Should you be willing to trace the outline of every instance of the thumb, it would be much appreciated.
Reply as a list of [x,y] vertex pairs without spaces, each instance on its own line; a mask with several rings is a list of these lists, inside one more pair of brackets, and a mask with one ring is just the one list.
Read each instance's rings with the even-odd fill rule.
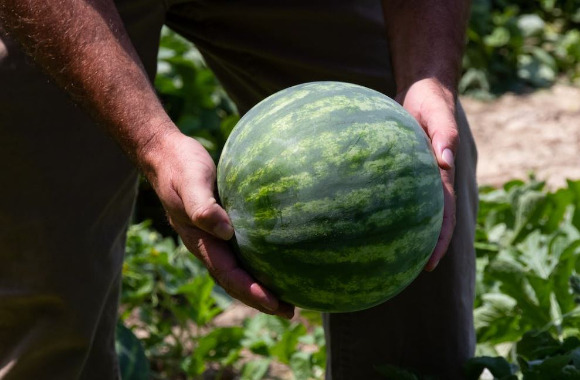
[[184,209],[189,220],[194,226],[219,238],[224,240],[228,240],[232,238],[234,231],[230,220],[226,212],[218,203],[214,195],[215,171],[215,166],[211,165],[196,165],[195,170],[192,170],[188,179],[182,182],[182,187],[178,192],[182,200]]
[[424,127],[431,140],[432,147],[438,164],[441,169],[446,170],[452,169],[455,165],[456,150],[459,144],[459,136],[455,119],[453,113],[444,108],[430,114],[428,119],[423,118]]
[[223,240],[228,240],[233,237],[234,231],[226,212],[217,202],[211,191],[197,191],[195,192],[189,192],[184,198],[184,205],[187,214],[195,226]]

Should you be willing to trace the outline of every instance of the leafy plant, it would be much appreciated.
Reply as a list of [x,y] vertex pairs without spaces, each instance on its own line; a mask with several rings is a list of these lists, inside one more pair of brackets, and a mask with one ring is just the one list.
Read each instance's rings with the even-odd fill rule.
[[580,265],[580,181],[568,181],[568,187],[552,192],[543,191],[544,184],[533,179],[527,183],[516,181],[509,182],[501,189],[483,189],[480,196],[480,207],[476,238],[477,260],[477,296],[474,313],[480,354],[496,355],[501,351],[509,351],[515,342],[527,332],[537,330],[551,334],[559,339],[580,334],[580,309],[577,284]]
[[488,369],[495,379],[506,380],[516,380],[521,378],[525,380],[560,379],[580,379],[580,339],[574,335],[561,340],[555,338],[548,332],[529,331],[517,342],[515,351],[516,363],[511,363],[504,357],[479,357],[470,360],[466,367],[467,379],[478,380],[484,369]]
[[[264,366],[273,359],[290,367],[295,378],[300,380],[304,379],[321,378],[325,367],[326,357],[324,338],[324,333],[321,326],[315,327],[313,334],[309,334],[305,324],[297,322],[292,322],[276,317],[269,316],[264,314],[260,314],[244,322],[245,334],[242,344],[253,353],[264,357],[260,363]],[[250,365],[253,372],[255,364],[247,364],[243,373],[248,373]],[[303,349],[310,346],[309,350]]]
[[[580,181],[568,181],[567,187],[552,191],[545,190],[544,183],[532,179],[528,182],[512,181],[499,188],[481,188],[476,234],[477,271],[475,313],[479,357],[471,361],[469,372],[475,379],[485,368],[498,378],[513,379],[519,378],[530,379],[563,378],[569,373],[574,375],[578,365],[578,338],[580,330]],[[147,223],[131,226],[127,244],[122,305],[122,317],[128,327],[139,332],[152,365],[154,377],[171,379],[186,375],[194,379],[210,369],[218,376],[235,373],[243,379],[260,379],[268,376],[273,364],[280,363],[289,368],[297,379],[321,378],[325,363],[324,337],[319,313],[302,311],[300,324],[261,314],[246,320],[241,326],[218,327],[213,324],[215,317],[230,305],[231,299],[216,286],[203,267],[182,246],[148,228]],[[416,373],[388,366],[377,369],[387,376],[405,376],[409,378],[426,379]]]
[[[260,314],[248,319],[240,326],[216,326],[214,322],[216,316],[230,306],[232,300],[221,288],[217,287],[203,266],[180,244],[176,244],[172,238],[165,238],[148,227],[147,222],[131,226],[128,233],[126,260],[123,267],[122,311],[121,318],[126,326],[139,333],[152,367],[152,378],[174,379],[184,377],[197,379],[210,370],[216,378],[238,372],[242,379],[262,379],[274,361],[287,365],[297,379],[321,378],[325,362],[324,335],[320,326],[309,329],[302,322],[291,322],[277,317]],[[120,332],[126,335],[132,333],[123,326]],[[310,321],[321,322],[319,318],[310,316]],[[131,351],[135,346],[135,340],[131,340]],[[255,357],[259,360],[248,360],[248,356]]]
[[214,329],[209,335],[204,329],[209,328],[214,317],[230,305],[231,299],[224,292],[217,288],[201,264],[181,245],[176,245],[172,238],[164,238],[153,230],[148,229],[145,223],[132,226],[128,233],[127,254],[123,269],[122,312],[121,317],[127,326],[140,331],[147,354],[153,365],[155,374],[163,378],[171,378],[184,371],[190,375],[200,375],[206,368],[206,362],[217,362],[226,367],[236,360],[240,350],[241,331],[231,328]]

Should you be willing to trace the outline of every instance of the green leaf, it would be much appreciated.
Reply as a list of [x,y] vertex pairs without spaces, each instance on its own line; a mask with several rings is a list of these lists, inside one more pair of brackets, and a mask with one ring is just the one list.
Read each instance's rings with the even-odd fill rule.
[[487,77],[485,71],[478,69],[474,68],[470,68],[464,73],[459,82],[458,87],[460,93],[465,93],[470,89],[474,89],[474,88],[489,92],[490,88],[490,84]]
[[580,368],[580,362],[576,359],[580,360],[580,338],[576,336],[570,336],[565,339],[562,343],[562,351],[565,352],[572,352],[573,354],[573,358],[575,361],[575,365],[579,366],[578,368]]
[[521,31],[524,37],[530,37],[536,35],[542,34],[545,26],[545,22],[536,14],[527,14],[521,15],[518,19],[517,24]]
[[542,234],[539,229],[534,229],[529,233],[521,243],[517,245],[517,252],[520,253],[519,256],[514,257],[518,262],[522,264],[525,272],[530,271],[534,275],[544,279],[548,278],[552,269],[556,263],[552,261],[550,256],[546,236]]
[[241,327],[219,327],[221,328],[216,328],[206,335],[200,338],[197,343],[197,347],[194,349],[193,356],[197,360],[204,361],[223,361],[222,363],[226,365],[232,364],[237,357],[242,347],[241,342],[244,332]]
[[560,351],[561,343],[556,339],[552,337],[550,333],[546,332],[529,331],[523,335],[522,339],[517,343],[516,348],[517,354],[528,361],[543,359]]
[[199,339],[194,343],[193,352],[182,364],[182,370],[187,373],[190,377],[196,378],[203,374],[208,368],[207,364],[211,362],[218,363],[223,368],[233,365],[239,358],[242,347],[240,342],[243,336],[243,329],[240,327],[221,327],[213,330]]
[[[568,31],[561,37],[557,43],[556,53],[559,57],[570,65],[572,65],[580,60],[580,31],[574,29]],[[577,13],[580,19],[580,7]]]
[[271,364],[271,359],[255,359],[245,363],[242,369],[240,378],[243,380],[258,380],[263,379],[267,372],[269,368],[270,362]]
[[482,305],[474,310],[474,317],[478,343],[488,342],[495,344],[517,340],[521,334],[519,327],[520,318],[515,310],[516,302],[513,298],[501,293],[486,293],[482,295]]
[[277,317],[265,314],[259,314],[251,318],[245,320],[244,325],[244,338],[242,341],[242,345],[257,354],[268,356],[270,355],[270,348],[276,344],[289,326],[290,322]]
[[508,29],[504,27],[496,27],[490,35],[487,35],[484,39],[485,44],[490,47],[495,47],[493,48],[501,47],[507,45],[510,39],[510,33]]
[[[571,359],[572,363],[575,368],[580,370],[580,341],[577,337],[572,337],[576,339],[573,343],[573,348],[568,349],[568,351],[571,351]],[[563,345],[566,345],[566,341],[565,344]]]
[[121,380],[150,380],[150,366],[141,341],[135,336],[131,330],[124,326],[120,320],[117,324],[116,333],[116,339],[115,346],[118,357],[121,376]]
[[576,240],[566,247],[560,255],[556,266],[552,273],[551,277],[553,284],[553,289],[560,307],[564,314],[571,312],[575,308],[576,304],[573,293],[574,289],[573,282],[575,267],[580,258],[580,240]]
[[572,291],[576,298],[575,301],[578,304],[580,304],[580,276],[578,275],[572,275],[570,278],[570,283]]
[[543,227],[543,231],[547,233],[554,232],[560,225],[563,221],[566,213],[573,201],[574,197],[573,192],[568,189],[559,189],[554,193],[548,194],[546,205],[548,210],[547,219]]
[[518,261],[518,251],[506,249],[501,252],[497,259],[492,262],[488,267],[488,276],[498,281],[501,292],[513,298],[517,303],[516,309],[521,317],[520,322],[522,328],[527,325],[535,326],[538,328],[542,327],[551,322],[549,311],[549,298],[545,298],[549,290],[542,289],[542,285],[548,283],[533,272],[531,272]]
[[270,354],[276,357],[280,362],[285,364],[289,364],[291,356],[296,352],[296,348],[298,341],[300,337],[306,334],[306,328],[304,325],[296,323],[289,326],[281,335],[279,339],[270,349]]
[[542,59],[543,57],[539,56],[536,54],[525,54],[518,56],[518,71],[517,69],[518,77],[538,87],[545,87],[551,85],[556,79],[556,72],[553,66],[545,63]]
[[289,365],[291,369],[296,380],[308,380],[312,378],[314,374],[313,367],[312,353],[306,352],[294,352],[290,358]]
[[218,314],[222,311],[217,305],[212,296],[212,292],[214,284],[213,279],[207,274],[205,275],[197,276],[190,282],[179,287],[178,294],[184,295],[191,306],[191,318],[197,325],[201,326],[205,325],[213,319]]
[[322,313],[318,312],[319,311],[307,310],[303,309],[301,310],[300,311],[300,317],[301,319],[305,319],[307,321],[307,325],[320,326],[322,325]]
[[512,379],[517,380],[517,376],[515,376],[515,369],[504,357],[492,357],[484,356],[470,359],[467,363],[465,368],[466,378],[468,380],[478,380],[485,369],[488,369],[495,378],[500,379]]
[[528,366],[522,367],[522,372],[525,380],[534,380],[536,379],[541,380],[545,379],[572,380],[580,378],[580,371],[569,364],[571,361],[571,354],[566,354],[562,355],[557,355],[535,363],[528,363]]
[[526,236],[529,230],[537,226],[540,215],[546,201],[546,195],[539,191],[530,190],[519,194],[519,195],[515,200],[516,202],[515,207],[515,220],[514,235],[510,244],[515,244]]
[[580,230],[580,180],[571,181],[573,180],[567,180],[568,188],[574,195],[575,202],[574,203],[574,211],[572,219],[572,223],[574,227],[578,230]]

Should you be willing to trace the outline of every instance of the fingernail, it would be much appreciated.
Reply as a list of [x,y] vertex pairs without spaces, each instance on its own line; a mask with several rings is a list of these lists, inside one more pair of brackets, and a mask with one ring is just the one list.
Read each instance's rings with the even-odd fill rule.
[[442,152],[442,158],[445,163],[451,167],[455,166],[454,165],[454,156],[451,150],[447,148]]
[[213,231],[216,236],[220,238],[220,239],[227,240],[231,239],[234,233],[234,229],[233,228],[230,224],[223,222],[221,223],[220,223],[215,227]]

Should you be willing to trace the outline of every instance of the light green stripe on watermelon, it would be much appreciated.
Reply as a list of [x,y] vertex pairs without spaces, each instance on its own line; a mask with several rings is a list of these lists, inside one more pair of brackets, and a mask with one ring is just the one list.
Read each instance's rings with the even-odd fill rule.
[[[306,152],[311,146],[316,146],[323,150],[323,158],[338,159],[343,152],[344,147],[351,145],[354,149],[363,147],[369,152],[379,146],[393,146],[397,141],[396,152],[408,152],[410,147],[400,145],[406,140],[409,144],[421,143],[425,146],[429,145],[426,138],[422,136],[423,141],[417,138],[417,132],[396,120],[385,120],[385,112],[392,110],[386,106],[383,110],[363,111],[346,114],[339,108],[328,107],[320,109],[318,113],[305,113],[298,116],[290,114],[282,119],[266,123],[276,134],[265,134],[257,131],[253,133],[247,132],[244,139],[238,140],[236,148],[246,153],[235,162],[224,160],[222,164],[225,167],[233,166],[228,177],[229,185],[233,186],[246,179],[248,173],[245,169],[253,167],[252,161],[256,161],[261,168],[270,168],[282,159],[290,155],[297,159],[304,157],[311,157],[310,153],[301,156],[299,152]],[[273,162],[263,161],[260,153],[269,150],[277,151],[278,155],[272,157]],[[304,125],[304,128],[287,129],[293,125]],[[253,130],[242,125],[239,127],[248,131]],[[306,103],[308,99],[300,99]],[[308,102],[303,108],[309,107]],[[226,145],[225,155],[229,146]],[[401,135],[408,136],[403,139]]]
[[[234,181],[237,176],[235,168],[242,168],[246,165],[245,160],[256,158],[255,152],[272,149],[271,144],[280,144],[284,146],[294,146],[298,135],[302,139],[304,133],[308,134],[314,126],[321,123],[327,128],[327,124],[333,125],[332,132],[339,132],[343,127],[359,120],[364,113],[369,122],[374,119],[380,122],[391,120],[400,122],[403,127],[415,121],[395,103],[377,92],[357,86],[332,84],[325,87],[332,92],[322,92],[326,89],[315,92],[308,90],[317,86],[303,86],[300,90],[283,92],[272,96],[250,111],[238,124],[239,128],[235,128],[230,139],[236,140],[236,146],[247,154],[240,158],[242,162],[236,162],[230,176]],[[263,125],[277,132],[274,134],[265,134],[256,129],[244,127],[248,120],[252,120],[253,125]],[[227,143],[222,166],[228,166]],[[300,113],[292,112],[293,109],[300,109]],[[321,93],[325,94],[324,98],[319,98]]]
[[286,301],[307,308],[330,311],[351,311],[373,306],[401,291],[421,271],[437,240],[442,220],[443,202],[441,180],[428,138],[413,118],[396,103],[378,92],[354,85],[332,82],[318,82],[298,86],[282,91],[261,102],[243,117],[233,131],[223,151],[218,168],[218,187],[220,198],[234,225],[240,257],[251,274]]
[[[407,177],[393,181],[392,185],[399,190],[391,191],[389,185],[383,184],[377,185],[371,188],[362,188],[347,190],[338,190],[330,197],[315,199],[304,201],[299,200],[286,206],[280,205],[262,206],[261,212],[253,217],[246,217],[239,220],[233,219],[234,225],[253,229],[256,235],[262,237],[265,242],[275,242],[279,243],[292,242],[298,242],[331,234],[336,231],[349,236],[368,233],[388,227],[393,228],[395,224],[403,222],[408,226],[424,221],[425,217],[431,216],[436,209],[430,208],[427,201],[409,205],[409,201],[416,197],[414,185],[426,179],[415,180]],[[364,213],[366,221],[351,220],[359,213]],[[429,197],[428,192],[421,197]],[[236,215],[245,215],[245,209],[244,212]],[[403,203],[407,207],[400,207]]]
[[[317,245],[311,244],[310,250],[304,249],[304,245],[299,243],[282,246],[279,250],[296,262],[314,264],[347,263],[355,264],[360,263],[368,263],[379,260],[386,264],[395,262],[398,257],[398,253],[408,249],[423,250],[422,242],[426,239],[432,238],[433,235],[438,235],[439,231],[437,227],[425,228],[421,225],[395,233],[377,232],[375,236],[364,236],[345,244],[341,247]],[[236,232],[236,238],[239,244],[243,244],[252,248],[251,252],[256,258],[256,268],[267,273],[282,261],[272,260],[267,256],[272,253],[267,244],[251,244],[255,236],[244,235],[243,232]],[[436,222],[441,215],[435,215],[430,222]],[[387,243],[384,240],[385,235],[391,235]],[[366,244],[362,245],[360,240],[366,240]],[[265,267],[269,263],[270,267]]]
[[[237,165],[237,171],[232,171],[229,185],[237,187],[243,193],[247,187],[254,187],[256,182],[261,182],[265,172],[278,176],[277,180],[282,180],[283,172],[293,172],[292,168],[300,167],[315,170],[320,175],[327,176],[330,170],[339,168],[343,174],[345,169],[356,170],[363,170],[365,164],[370,168],[375,165],[385,167],[398,160],[402,161],[410,159],[408,151],[416,144],[413,132],[397,127],[397,123],[380,121],[371,123],[356,123],[338,130],[319,133],[311,138],[307,133],[303,134],[300,143],[296,142],[292,143],[292,138],[285,139],[276,137],[277,141],[270,140],[262,145],[257,144],[253,149],[248,149],[245,155]],[[255,151],[263,151],[268,149],[275,149],[279,154],[264,162]],[[238,178],[238,173],[245,169],[251,169],[242,178]],[[283,166],[286,170],[272,170]],[[350,166],[342,167],[346,162]],[[408,141],[403,145],[401,141]]]

